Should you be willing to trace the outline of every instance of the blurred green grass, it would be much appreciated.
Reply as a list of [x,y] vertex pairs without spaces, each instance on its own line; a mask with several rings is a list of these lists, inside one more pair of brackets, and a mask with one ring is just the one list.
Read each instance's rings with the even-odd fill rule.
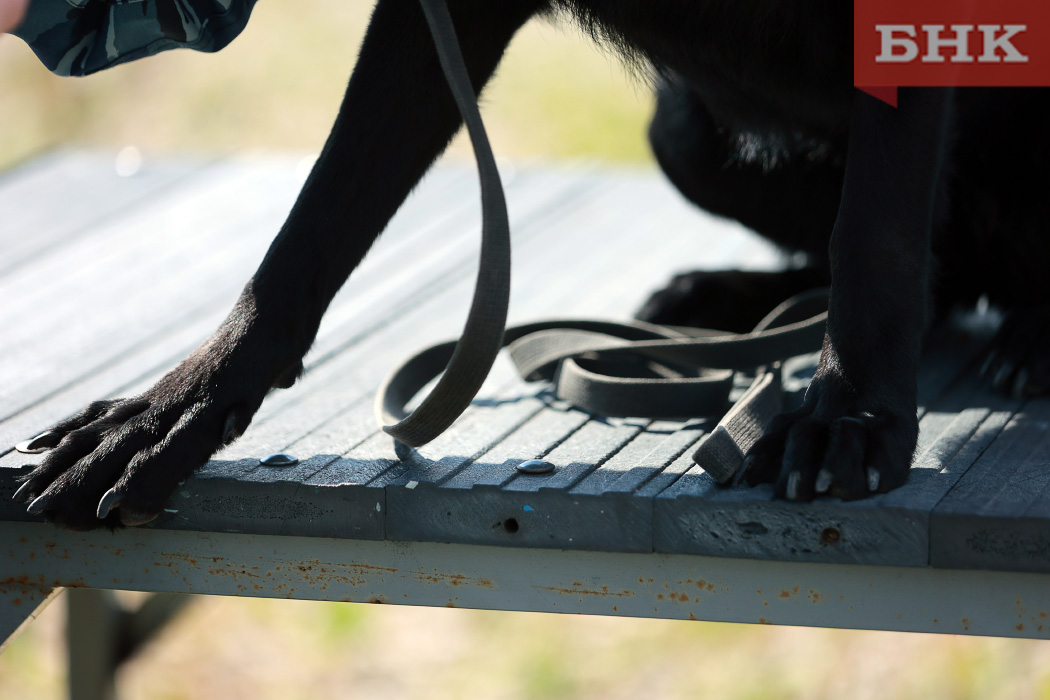
[[[458,698],[628,700],[639,698],[717,698],[721,700],[879,700],[1050,700],[1050,643],[1035,641],[525,613],[507,613],[400,606],[203,597],[188,608],[117,677],[121,698],[157,700],[294,700],[310,698],[372,698],[450,700]],[[0,657],[0,699],[43,700],[63,697],[64,672],[61,639],[62,601],[58,601]]]
[[[1050,643],[1015,640],[419,608],[204,597],[188,609],[118,677],[122,698],[145,700],[351,698],[691,698],[708,696],[727,700],[900,698],[904,700],[1050,700]],[[318,151],[334,116],[372,4],[332,0],[268,1],[260,3],[245,34],[217,56],[177,51],[84,79],[57,79],[46,72],[18,39],[0,37],[0,168],[65,143],[116,148],[132,144],[151,154],[269,149]],[[534,22],[519,35],[482,102],[497,155],[518,159],[588,158],[620,163],[647,163],[650,158],[643,134],[651,107],[645,89],[576,32]],[[53,605],[0,656],[0,700],[44,700],[63,697],[65,679],[61,601]],[[452,145],[455,156],[468,157],[463,140]]]
[[[373,3],[332,0],[302,0],[297,3],[269,0],[259,3],[245,32],[226,49],[213,55],[177,50],[80,79],[58,78],[47,72],[18,38],[0,36],[0,167],[59,144],[75,143],[111,147],[132,144],[149,153],[259,149],[319,150],[331,127]],[[651,108],[646,89],[573,29],[534,21],[516,37],[495,79],[482,97],[486,121],[497,155],[514,158],[590,158],[637,162],[649,158],[643,131]],[[453,146],[463,155],[466,144]]]

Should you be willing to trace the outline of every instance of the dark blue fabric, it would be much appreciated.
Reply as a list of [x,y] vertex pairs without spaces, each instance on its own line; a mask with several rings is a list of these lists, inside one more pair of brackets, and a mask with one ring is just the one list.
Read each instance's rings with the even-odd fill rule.
[[176,48],[187,48],[208,52],[218,51],[230,43],[246,26],[256,0],[31,0],[25,19],[13,33],[26,41],[44,65],[59,76],[83,76],[120,64]]

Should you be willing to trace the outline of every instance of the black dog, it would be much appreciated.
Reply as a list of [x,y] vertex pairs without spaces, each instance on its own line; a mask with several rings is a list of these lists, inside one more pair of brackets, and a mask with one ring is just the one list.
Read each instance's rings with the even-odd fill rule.
[[[1027,393],[1050,388],[1050,361],[1025,355],[1023,339],[1045,332],[1032,301],[1047,298],[1049,246],[1041,242],[1050,140],[1039,121],[1047,111],[1045,92],[902,89],[896,110],[852,88],[852,6],[847,3],[705,0],[448,0],[475,90],[483,88],[516,30],[537,13],[570,14],[598,39],[613,44],[630,61],[650,68],[660,86],[651,136],[658,159],[674,183],[690,198],[713,212],[737,218],[788,249],[809,254],[813,267],[780,274],[717,273],[682,277],[652,300],[642,314],[651,319],[746,328],[786,295],[831,281],[830,316],[819,369],[801,411],[784,416],[752,451],[748,480],[775,483],[778,496],[808,500],[821,491],[854,499],[904,483],[916,443],[916,375],[923,332],[934,311],[984,295],[1017,311],[992,370],[1001,383]],[[70,529],[146,522],[158,513],[178,482],[246,428],[269,389],[294,383],[326,307],[417,181],[446,146],[461,124],[416,0],[379,0],[333,131],[290,216],[228,318],[208,341],[148,391],[137,397],[94,403],[37,442],[55,447],[17,494],[33,500],[29,508]],[[710,307],[737,292],[742,303],[727,316]]]

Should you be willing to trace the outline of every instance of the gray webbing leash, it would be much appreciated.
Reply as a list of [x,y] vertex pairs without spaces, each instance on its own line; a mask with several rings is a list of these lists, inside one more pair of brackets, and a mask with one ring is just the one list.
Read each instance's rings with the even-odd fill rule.
[[399,420],[392,412],[381,411],[378,416],[383,429],[397,440],[412,447],[426,444],[446,430],[469,405],[483,384],[501,347],[510,294],[511,254],[509,226],[504,196],[498,172],[477,106],[476,99],[445,0],[419,0],[433,36],[442,69],[469,134],[477,162],[481,187],[482,215],[481,259],[472,303],[463,332],[437,385],[413,413],[389,426],[390,420]]
[[[483,209],[481,261],[471,307],[461,339],[432,345],[394,369],[378,389],[375,409],[380,425],[399,442],[415,447],[428,443],[447,429],[475,398],[502,346],[509,346],[511,357],[524,379],[554,379],[556,395],[592,413],[617,416],[688,417],[719,415],[726,410],[735,370],[758,368],[756,379],[699,447],[693,459],[722,484],[736,475],[744,455],[782,406],[778,361],[820,349],[826,323],[826,289],[798,295],[778,306],[748,334],[657,326],[641,322],[620,323],[588,320],[547,321],[505,328],[510,290],[510,249],[509,226],[501,184],[445,0],[420,0],[448,83],[472,141],[479,172]],[[429,382],[440,375],[437,385],[413,413],[406,415],[404,407]]]

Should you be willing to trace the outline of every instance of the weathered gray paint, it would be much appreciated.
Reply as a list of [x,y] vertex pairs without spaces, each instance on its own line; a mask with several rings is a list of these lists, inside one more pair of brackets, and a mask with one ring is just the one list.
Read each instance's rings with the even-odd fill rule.
[[1050,589],[1046,575],[1034,574],[761,561],[681,555],[594,552],[389,541],[364,541],[133,529],[115,537],[107,532],[67,533],[47,525],[0,523],[0,541],[11,542],[9,556],[0,562],[0,578],[15,570],[62,585],[246,596],[665,618],[1041,638],[1050,638]]

